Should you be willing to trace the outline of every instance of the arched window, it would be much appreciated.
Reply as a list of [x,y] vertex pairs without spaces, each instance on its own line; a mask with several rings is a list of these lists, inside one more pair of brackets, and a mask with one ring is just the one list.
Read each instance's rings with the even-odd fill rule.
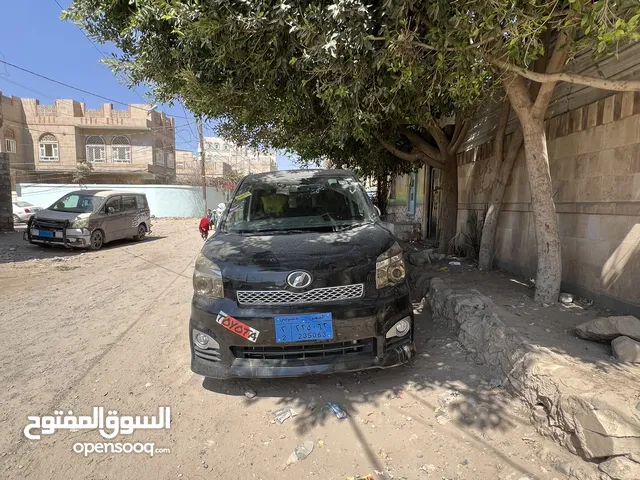
[[88,137],[86,141],[86,160],[91,163],[104,163],[106,160],[106,151],[105,142],[102,137],[93,135]]
[[8,153],[17,153],[17,146],[14,134],[12,130],[7,128],[4,135],[5,137],[5,151]]
[[112,159],[113,163],[131,163],[131,145],[129,139],[125,136],[115,136],[112,141]]
[[165,159],[164,148],[163,144],[161,140],[157,140],[155,146],[154,159],[154,163],[157,165],[164,166],[165,164]]
[[56,138],[53,134],[47,133],[41,136],[39,140],[39,161],[44,162],[59,162],[58,147],[58,143]]
[[168,146],[170,147],[166,147],[166,164],[167,168],[174,169],[175,167],[175,155],[174,150],[172,146]]

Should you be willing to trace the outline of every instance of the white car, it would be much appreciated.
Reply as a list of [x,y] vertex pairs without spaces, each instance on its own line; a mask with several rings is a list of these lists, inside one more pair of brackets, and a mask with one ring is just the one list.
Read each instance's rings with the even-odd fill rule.
[[27,223],[29,219],[33,214],[42,209],[27,202],[21,201],[17,201],[13,203],[13,218],[14,224],[19,223]]

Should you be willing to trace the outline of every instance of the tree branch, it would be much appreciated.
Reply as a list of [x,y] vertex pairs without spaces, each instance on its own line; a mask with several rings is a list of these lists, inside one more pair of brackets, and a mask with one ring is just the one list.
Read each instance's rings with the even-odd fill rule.
[[[519,125],[513,134],[505,160],[505,164],[514,162],[517,155],[522,145],[524,140],[522,127]],[[508,177],[505,181],[508,181]]]
[[531,118],[533,103],[530,96],[530,93],[525,84],[523,76],[517,75],[510,78],[504,78],[503,83],[504,87],[510,101],[522,125],[522,118]]
[[442,162],[442,156],[440,151],[425,140],[416,132],[406,127],[400,127],[399,132],[408,138],[414,145],[418,150],[422,152],[427,156],[431,157],[434,161],[438,162]]
[[508,122],[509,114],[511,109],[511,105],[508,97],[504,99],[498,122],[498,127],[496,132],[495,149],[495,158],[498,165],[504,161],[504,145],[506,130]]
[[445,154],[448,153],[448,150],[450,142],[449,140],[441,128],[431,123],[428,128],[429,133],[432,135],[436,142],[441,153]]
[[[564,67],[567,56],[567,51],[565,47],[567,40],[567,34],[564,32],[560,32],[557,38],[555,46],[546,68],[546,73],[551,74],[560,72]],[[557,82],[549,82],[547,83],[542,83],[536,97],[533,107],[533,114],[534,116],[543,118],[548,107]]]
[[457,137],[454,132],[453,139],[448,151],[450,155],[456,155],[459,149],[462,144],[466,139],[471,124],[468,120],[461,123],[461,127],[459,129],[457,125],[461,122],[456,123],[456,130],[458,130]]
[[[415,44],[421,48],[427,50],[432,51],[456,52],[459,49],[456,47],[439,47],[433,46],[416,40]],[[463,48],[467,49],[471,49],[476,48],[491,42],[495,40],[495,37],[488,37],[476,43],[469,44]],[[387,41],[388,39],[384,37],[371,36],[367,36],[366,39],[372,41]]]
[[410,162],[422,162],[427,164],[435,168],[443,169],[443,165],[442,163],[430,157],[422,152],[413,152],[411,153],[403,152],[387,142],[381,139],[379,136],[375,135],[375,137],[381,144],[385,149],[398,158]]
[[502,60],[492,57],[485,57],[488,62],[503,70],[515,73],[522,77],[541,83],[547,83],[560,81],[587,86],[600,89],[614,91],[640,91],[640,80],[611,80],[572,73],[568,72],[548,73],[542,73],[534,72],[518,66],[512,65]]

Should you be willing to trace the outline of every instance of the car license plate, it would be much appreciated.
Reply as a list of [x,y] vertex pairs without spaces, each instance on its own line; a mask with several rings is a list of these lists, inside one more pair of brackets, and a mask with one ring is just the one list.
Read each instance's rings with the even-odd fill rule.
[[318,314],[296,315],[275,317],[275,321],[276,343],[309,341],[333,339],[332,313],[322,313]]
[[39,235],[41,237],[51,238],[54,236],[52,231],[40,230]]

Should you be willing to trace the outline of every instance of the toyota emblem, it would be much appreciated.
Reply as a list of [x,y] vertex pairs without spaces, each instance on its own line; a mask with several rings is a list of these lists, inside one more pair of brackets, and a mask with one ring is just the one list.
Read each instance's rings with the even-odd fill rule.
[[296,271],[289,274],[287,278],[287,282],[291,287],[300,289],[306,287],[310,285],[312,281],[312,277],[308,272],[302,271]]

